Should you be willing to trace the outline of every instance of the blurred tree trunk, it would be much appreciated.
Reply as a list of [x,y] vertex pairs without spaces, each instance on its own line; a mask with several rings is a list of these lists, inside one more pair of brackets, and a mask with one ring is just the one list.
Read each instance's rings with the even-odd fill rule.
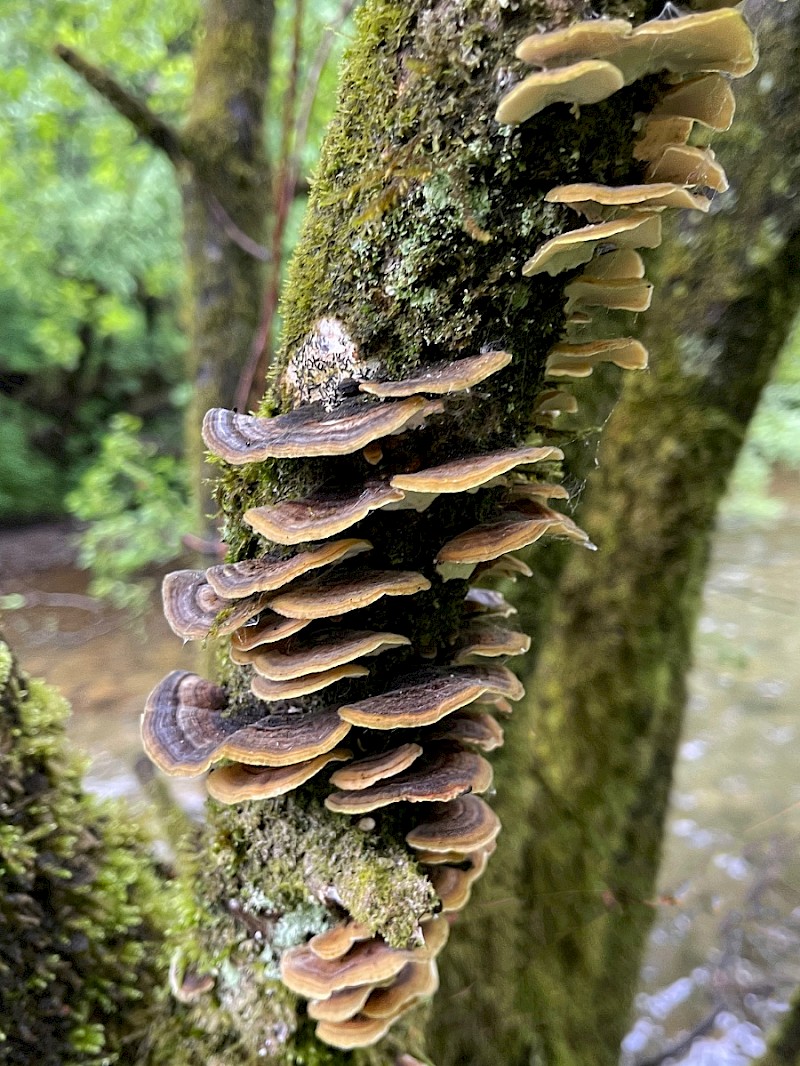
[[654,267],[655,296],[642,333],[651,353],[651,372],[629,379],[603,435],[597,469],[578,517],[600,548],[596,555],[573,551],[557,585],[550,617],[540,626],[541,644],[536,663],[525,678],[529,696],[510,727],[507,745],[498,762],[498,809],[513,828],[499,839],[498,858],[476,889],[473,908],[448,946],[434,1042],[442,1063],[523,1065],[535,1051],[544,1066],[610,1066],[617,1062],[646,937],[658,905],[654,893],[673,764],[682,722],[691,645],[717,508],[758,399],[800,304],[800,203],[794,193],[800,179],[800,15],[796,5],[768,6],[758,0],[744,11],[758,25],[763,61],[737,92],[738,111],[732,131],[721,138],[718,153],[734,185],[711,219],[679,220]]
[[199,507],[198,527],[215,539],[214,525],[208,521],[216,511],[209,484],[213,474],[198,446],[200,424],[208,407],[233,405],[238,382],[259,324],[263,285],[263,241],[267,216],[271,208],[270,173],[264,142],[264,106],[269,79],[274,0],[206,0],[203,35],[197,47],[195,85],[187,121],[181,132],[181,146],[189,165],[179,169],[184,209],[184,238],[188,269],[188,379],[192,386],[186,429],[186,453],[192,466],[192,483]]

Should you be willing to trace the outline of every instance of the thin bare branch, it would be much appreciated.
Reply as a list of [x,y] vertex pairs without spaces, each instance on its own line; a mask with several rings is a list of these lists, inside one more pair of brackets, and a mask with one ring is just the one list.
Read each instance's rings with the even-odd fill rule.
[[128,120],[143,138],[167,155],[175,165],[183,160],[183,152],[178,132],[121,84],[107,71],[90,63],[73,49],[58,42],[53,49],[55,55],[80,76],[122,116]]

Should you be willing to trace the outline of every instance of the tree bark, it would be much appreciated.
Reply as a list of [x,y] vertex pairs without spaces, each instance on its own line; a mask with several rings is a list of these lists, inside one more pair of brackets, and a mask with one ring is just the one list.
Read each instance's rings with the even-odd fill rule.
[[[511,368],[466,397],[449,402],[439,422],[390,444],[392,463],[435,463],[457,455],[521,442],[529,434],[531,401],[543,380],[546,353],[560,332],[563,316],[563,278],[520,281],[518,267],[545,238],[575,225],[569,215],[544,207],[540,194],[563,181],[634,182],[641,172],[631,155],[634,115],[649,110],[662,85],[657,79],[635,84],[577,116],[561,106],[512,132],[492,122],[502,72],[513,68],[512,45],[537,19],[551,25],[579,14],[579,6],[554,9],[470,0],[405,3],[371,0],[363,8],[335,120],[327,139],[307,221],[289,279],[283,352],[276,367],[277,388],[264,402],[262,411],[274,414],[321,395],[332,409],[352,392],[352,379],[365,359],[388,375],[406,375],[419,365],[500,345],[515,353]],[[205,851],[214,859],[197,870],[197,900],[184,929],[183,952],[199,969],[216,975],[215,998],[192,1009],[188,1036],[158,1045],[171,1062],[220,1061],[226,1047],[242,1061],[282,1063],[313,1055],[314,1063],[365,1062],[389,1065],[401,1051],[423,1055],[418,1018],[396,1028],[389,1039],[370,1051],[343,1054],[316,1042],[304,1011],[275,979],[279,953],[335,919],[325,901],[337,900],[394,946],[404,946],[432,903],[428,883],[401,842],[409,813],[380,814],[374,836],[323,808],[324,789],[312,783],[292,797],[228,808],[211,805]],[[377,547],[376,558],[429,574],[434,587],[408,604],[395,599],[369,613],[369,625],[410,635],[414,648],[441,656],[459,622],[464,585],[439,580],[429,561],[447,537],[496,513],[502,497],[490,491],[449,504],[443,497],[434,512],[379,512],[358,527]],[[264,550],[241,515],[250,507],[304,495],[318,485],[358,485],[372,470],[358,455],[331,459],[276,460],[223,470],[218,488],[231,560],[253,557]],[[626,905],[625,886],[592,868],[603,826],[614,827],[630,797],[599,790],[578,756],[557,754],[554,717],[542,730],[537,750],[552,760],[538,771],[547,776],[560,830],[591,850],[568,884],[589,882],[593,909],[618,905],[603,892],[608,881]],[[665,703],[673,698],[669,673],[655,662],[652,619],[641,619],[648,628],[627,647],[613,624],[600,645],[625,665],[634,651],[647,652],[648,698],[655,680]],[[400,652],[376,658],[369,682],[352,682],[347,699],[387,687],[417,653]],[[526,983],[565,980],[558,1003],[575,993],[578,980],[555,952],[550,969],[527,975]],[[233,705],[248,708],[250,677],[225,662],[220,667]],[[598,741],[611,757],[604,779],[625,784],[623,740],[611,735]],[[507,817],[510,836],[525,840],[527,771]],[[561,641],[557,662],[576,677],[589,654],[584,643],[577,656]],[[609,805],[586,832],[576,815],[601,795]],[[710,441],[703,406],[698,406],[695,447],[704,458]],[[632,744],[650,721],[637,707],[624,728]],[[452,1022],[441,1030],[440,1051],[446,1058],[461,1039]],[[320,321],[335,319],[341,346],[325,349]],[[659,419],[664,451],[679,447],[671,421]],[[514,1047],[484,1033],[503,1062],[514,1061]],[[664,581],[673,593],[685,576],[685,558]],[[583,975],[598,982],[603,940]],[[537,951],[553,948],[548,928],[533,930]],[[644,752],[637,781],[659,776]],[[603,585],[597,596],[604,609],[622,610]],[[663,652],[677,657],[686,651],[683,632]],[[604,859],[620,858],[621,842],[613,836]],[[531,816],[548,828],[541,802],[530,804]],[[575,771],[576,803],[569,801],[568,768]],[[517,756],[527,763],[524,739],[517,737]],[[485,982],[484,957],[471,972]],[[620,487],[613,500],[627,506],[628,494]],[[635,498],[645,527],[645,498]],[[714,511],[698,491],[696,505]],[[559,927],[555,943],[570,948]],[[532,950],[529,931],[520,950]],[[576,596],[565,586],[568,607]],[[598,728],[588,713],[585,728]]]
[[[473,918],[449,944],[436,1029],[458,1037],[435,1042],[442,1063],[526,1064],[534,1051],[545,1066],[616,1064],[647,932],[656,913],[655,885],[672,770],[682,720],[692,638],[718,503],[759,397],[800,303],[800,206],[790,192],[797,186],[800,143],[797,12],[752,2],[744,12],[758,27],[763,61],[737,93],[738,111],[732,131],[720,139],[719,154],[734,184],[714,218],[675,226],[655,269],[656,293],[642,332],[653,362],[650,373],[630,379],[603,435],[598,466],[578,515],[600,552],[571,554],[554,596],[535,667],[526,679],[530,698],[517,715],[498,767],[498,811],[516,811],[513,830],[499,839],[498,858],[477,890]],[[474,980],[480,959],[484,979]]]
[[214,472],[197,446],[203,414],[209,407],[233,404],[239,378],[258,327],[263,284],[263,238],[270,205],[270,173],[264,145],[264,104],[269,77],[274,0],[207,0],[203,36],[197,48],[195,86],[181,141],[189,165],[179,170],[184,213],[184,239],[188,272],[188,331],[187,378],[193,385],[186,426],[187,454],[193,466],[191,481],[199,504],[198,527],[214,540],[211,518],[216,510],[209,485]]

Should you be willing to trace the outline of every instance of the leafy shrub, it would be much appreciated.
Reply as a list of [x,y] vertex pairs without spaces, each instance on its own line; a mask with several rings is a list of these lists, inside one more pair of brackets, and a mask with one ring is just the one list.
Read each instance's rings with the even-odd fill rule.
[[181,536],[191,529],[191,512],[185,466],[174,456],[159,454],[156,445],[142,437],[142,420],[127,414],[117,414],[112,418],[95,462],[86,469],[77,486],[66,498],[67,509],[89,525],[79,538],[79,563],[93,572],[90,593],[109,599],[116,606],[139,610],[146,604],[153,582],[141,576],[148,567],[169,562],[182,553]]

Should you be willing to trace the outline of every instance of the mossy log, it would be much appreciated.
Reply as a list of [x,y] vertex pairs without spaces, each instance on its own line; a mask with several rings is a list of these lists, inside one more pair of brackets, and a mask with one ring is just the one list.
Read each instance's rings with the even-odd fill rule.
[[152,861],[147,840],[120,806],[100,802],[82,791],[83,762],[68,747],[63,728],[70,708],[51,687],[21,674],[7,645],[0,640],[0,808],[3,814],[0,848],[0,1062],[13,1066],[92,1066],[139,1061],[148,1042],[150,1026],[162,1010],[166,992],[166,968],[160,950],[171,902]]
[[[718,505],[760,394],[800,305],[800,211],[796,197],[800,145],[797,12],[753,3],[744,12],[757,25],[762,57],[758,70],[737,89],[737,117],[717,149],[734,186],[713,219],[681,220],[666,239],[655,269],[656,292],[642,335],[652,353],[652,371],[629,379],[603,435],[598,466],[578,515],[601,549],[595,556],[571,555],[555,589],[536,665],[526,679],[529,697],[509,726],[509,741],[498,759],[498,810],[510,829],[499,841],[497,859],[476,889],[472,921],[451,939],[443,965],[444,993],[436,1031],[459,1035],[435,1042],[442,1063],[527,1064],[533,1049],[546,1066],[610,1065],[617,1063],[647,933],[656,912],[655,885],[674,756],[682,722],[693,633]],[[479,964],[485,978],[473,980]]]

